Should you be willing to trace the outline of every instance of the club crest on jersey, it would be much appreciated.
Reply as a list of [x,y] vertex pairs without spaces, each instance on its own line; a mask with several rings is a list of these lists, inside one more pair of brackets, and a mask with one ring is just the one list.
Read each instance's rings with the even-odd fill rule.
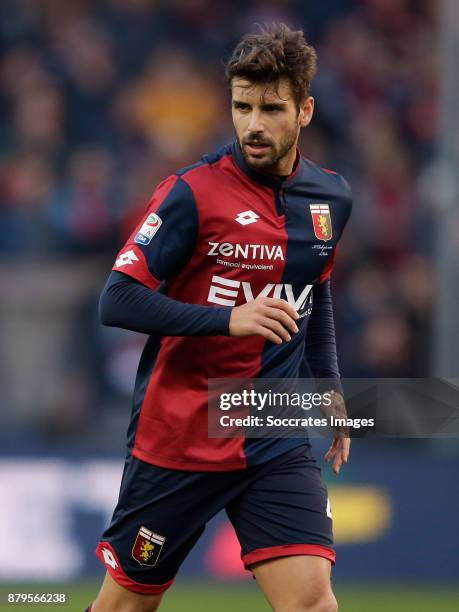
[[313,224],[315,236],[320,240],[327,241],[332,238],[332,224],[329,204],[310,204],[310,208]]
[[147,529],[146,527],[142,526],[139,530],[132,551],[132,556],[140,565],[155,566],[158,562],[159,556],[166,538]]
[[160,217],[154,213],[149,214],[136,236],[134,240],[135,243],[143,245],[148,245],[153,237],[161,226],[162,222]]

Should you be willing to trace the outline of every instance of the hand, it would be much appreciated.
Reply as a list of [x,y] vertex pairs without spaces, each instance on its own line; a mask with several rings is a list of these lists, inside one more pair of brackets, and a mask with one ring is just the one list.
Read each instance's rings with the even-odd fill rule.
[[[329,450],[323,457],[328,464],[333,457],[333,470],[335,474],[339,474],[342,464],[348,462],[351,444],[351,440],[348,436],[349,428],[345,426],[335,427],[336,433],[333,442]],[[322,412],[328,417],[332,415],[338,418],[347,418],[347,412],[343,396],[338,392],[332,391],[332,398],[331,405],[327,407],[321,406]]]
[[230,319],[229,328],[230,336],[236,336],[241,337],[255,335],[259,335],[276,344],[280,344],[284,341],[287,342],[291,340],[291,333],[298,333],[298,328],[295,321],[299,316],[295,309],[285,300],[273,298],[258,298],[241,306],[233,307]]
[[335,437],[331,446],[327,453],[324,456],[326,462],[329,463],[334,456],[333,466],[333,470],[335,474],[339,474],[342,464],[348,462],[349,455],[350,451],[351,439],[347,438]]

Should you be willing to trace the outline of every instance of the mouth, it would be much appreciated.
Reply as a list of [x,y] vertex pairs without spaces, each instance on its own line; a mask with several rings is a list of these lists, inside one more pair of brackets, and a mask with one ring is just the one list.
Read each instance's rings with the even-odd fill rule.
[[261,155],[267,153],[271,147],[272,146],[266,143],[254,142],[246,142],[244,145],[246,150],[252,155]]

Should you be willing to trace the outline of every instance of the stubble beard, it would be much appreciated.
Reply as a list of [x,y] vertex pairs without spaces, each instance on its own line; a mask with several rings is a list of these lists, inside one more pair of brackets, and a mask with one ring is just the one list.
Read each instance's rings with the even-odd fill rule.
[[[296,148],[298,136],[297,130],[291,130],[284,136],[276,148],[271,142],[271,153],[258,158],[246,152],[243,143],[239,140],[240,147],[245,160],[248,165],[255,169],[259,169],[276,173],[276,170],[284,157],[290,152],[292,148]],[[264,142],[261,138],[260,142]]]

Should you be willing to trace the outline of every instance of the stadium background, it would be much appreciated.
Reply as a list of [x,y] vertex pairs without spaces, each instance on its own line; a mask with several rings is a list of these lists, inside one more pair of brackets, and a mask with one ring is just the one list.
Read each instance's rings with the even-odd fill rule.
[[[340,251],[334,279],[335,310],[341,368],[346,377],[421,377],[433,374],[456,375],[458,362],[448,356],[452,372],[442,371],[438,337],[458,339],[442,285],[445,276],[453,280],[457,253],[442,233],[450,225],[459,244],[459,224],[439,186],[440,164],[449,132],[458,141],[457,125],[444,125],[448,111],[442,97],[448,78],[441,55],[447,9],[459,21],[454,0],[333,0],[321,1],[279,0],[216,2],[212,0],[2,0],[0,8],[0,302],[1,322],[0,365],[1,403],[0,452],[0,609],[30,609],[5,603],[7,592],[67,592],[66,610],[82,610],[95,594],[103,572],[92,551],[112,511],[118,489],[134,373],[145,337],[98,325],[97,299],[114,257],[158,181],[231,139],[230,109],[222,62],[242,33],[261,23],[280,21],[302,28],[319,53],[319,72],[314,85],[317,109],[312,126],[302,135],[302,151],[315,162],[344,174],[354,188],[355,208]],[[404,440],[367,442],[354,440],[351,462],[338,479],[324,469],[334,512],[338,551],[335,581],[344,611],[452,610],[459,608],[457,441]],[[268,610],[249,575],[240,568],[237,544],[223,517],[217,517],[209,526],[164,605],[164,610]],[[318,442],[317,455],[326,447]]]

